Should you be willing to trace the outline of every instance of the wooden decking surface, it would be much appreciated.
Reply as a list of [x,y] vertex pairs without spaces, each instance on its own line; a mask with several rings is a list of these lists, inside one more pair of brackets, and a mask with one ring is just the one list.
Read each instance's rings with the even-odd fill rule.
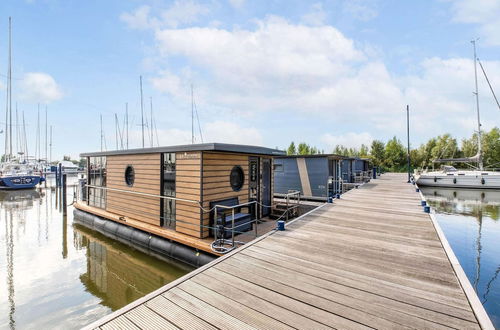
[[284,232],[273,232],[173,282],[161,289],[91,325],[103,329],[214,329],[218,328],[235,329],[288,329],[292,328],[309,329],[335,328],[340,329],[364,329],[368,328],[393,329],[477,329],[481,326],[450,262],[430,217],[422,211],[419,195],[412,186],[406,183],[403,176],[388,174],[346,194],[339,200],[321,207],[291,223]]

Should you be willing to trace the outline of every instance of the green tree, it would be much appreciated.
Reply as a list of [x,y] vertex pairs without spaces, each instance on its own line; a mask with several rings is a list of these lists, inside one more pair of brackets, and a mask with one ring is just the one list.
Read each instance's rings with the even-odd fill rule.
[[295,143],[292,141],[289,146],[287,150],[287,155],[296,155],[297,153],[296,146],[295,148]]
[[450,134],[446,134],[437,137],[435,145],[431,151],[432,160],[447,158],[455,158],[460,156],[460,154],[457,143],[456,139],[452,138]]
[[385,145],[382,141],[378,140],[373,140],[371,145],[370,152],[374,165],[378,167],[384,166],[385,150]]
[[303,142],[298,144],[298,154],[301,155],[309,155],[310,153],[310,146]]
[[392,171],[402,171],[406,162],[406,152],[404,147],[400,141],[394,136],[394,137],[387,142],[385,149],[385,162],[387,166]]
[[87,162],[86,158],[83,157],[79,159],[78,165],[81,169],[82,168],[86,167],[87,163]]
[[362,144],[359,151],[359,155],[360,157],[364,157],[368,156],[369,152],[368,146],[367,146],[363,144]]
[[71,161],[71,157],[67,155],[64,155],[63,158],[64,161]]
[[483,162],[485,166],[494,167],[499,167],[500,159],[500,129],[496,127],[487,132],[482,135],[483,153]]

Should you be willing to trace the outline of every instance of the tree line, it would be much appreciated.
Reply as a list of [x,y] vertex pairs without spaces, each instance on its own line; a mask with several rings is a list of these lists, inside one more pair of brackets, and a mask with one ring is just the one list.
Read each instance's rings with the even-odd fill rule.
[[[464,138],[460,142],[449,134],[440,135],[432,138],[418,147],[410,149],[410,160],[412,168],[432,168],[436,159],[473,157],[478,153],[477,139],[477,133],[475,133],[469,138]],[[374,165],[388,171],[402,172],[407,170],[407,148],[396,136],[386,142],[379,140],[373,140],[370,146],[362,144],[359,148],[348,148],[338,144],[332,151],[332,153],[344,156],[370,158]],[[482,139],[483,161],[485,167],[494,168],[500,168],[500,129],[495,127],[489,131],[482,132]],[[303,155],[324,154],[324,151],[303,142],[296,147],[292,141],[287,150],[287,155]],[[456,163],[452,166],[461,167],[466,167],[469,165],[462,163]]]

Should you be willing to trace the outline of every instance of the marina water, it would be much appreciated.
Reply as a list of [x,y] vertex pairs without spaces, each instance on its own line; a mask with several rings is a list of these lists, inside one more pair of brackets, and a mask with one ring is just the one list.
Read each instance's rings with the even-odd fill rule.
[[[0,329],[46,329],[51,328],[70,329],[82,327],[168,283],[191,271],[192,267],[173,261],[159,260],[72,222],[72,206],[67,207],[67,217],[63,216],[59,190],[54,188],[54,180],[49,177],[47,189],[43,187],[35,190],[0,191]],[[67,203],[71,204],[78,180],[76,176],[68,177]]]
[[500,207],[500,191],[496,190],[461,189],[450,189],[423,187],[421,189],[428,202],[436,212],[436,217],[446,237],[473,287],[476,291],[481,302],[485,308],[496,328],[500,328]]

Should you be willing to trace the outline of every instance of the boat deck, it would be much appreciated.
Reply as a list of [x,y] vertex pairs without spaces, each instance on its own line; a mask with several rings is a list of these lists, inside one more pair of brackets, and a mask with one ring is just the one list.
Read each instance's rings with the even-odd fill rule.
[[89,328],[112,329],[217,329],[251,329],[255,328],[278,329],[294,328],[309,329],[337,328],[348,329],[388,328],[395,329],[425,328],[432,329],[493,329],[492,324],[469,283],[434,218],[423,212],[420,206],[420,196],[403,175],[387,174],[380,178],[351,191],[332,204],[326,204],[289,223],[283,232],[273,231],[171,283],[90,325]]
[[[172,229],[155,226],[130,217],[123,217],[99,208],[90,206],[83,202],[75,202],[74,205],[75,208],[104,218],[110,220],[130,226],[158,236],[166,238],[202,251],[210,253],[217,256],[221,256],[222,254],[212,251],[211,245],[214,240],[214,237],[206,238],[198,238],[178,232]],[[259,236],[269,232],[276,227],[275,221],[267,217],[261,219],[257,226],[257,232]],[[247,232],[235,235],[235,240],[238,241],[247,243],[255,239],[255,232],[252,230]]]

